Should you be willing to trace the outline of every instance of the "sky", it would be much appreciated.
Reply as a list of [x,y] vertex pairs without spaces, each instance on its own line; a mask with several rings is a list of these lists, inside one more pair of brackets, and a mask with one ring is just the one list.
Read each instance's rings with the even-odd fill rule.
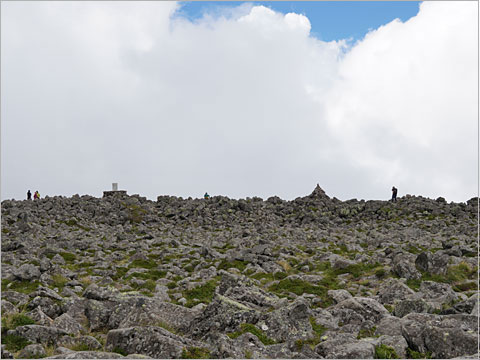
[[15,2],[1,2],[1,199],[24,199],[28,188],[45,196],[87,194],[99,197],[116,182],[130,194],[139,194],[153,200],[160,194],[199,198],[205,193],[235,198],[279,196],[285,200],[308,195],[318,182],[329,196],[341,199],[389,199],[392,185],[398,188],[398,197],[409,194],[460,202],[477,196],[478,66],[478,2],[456,1],[388,3],[255,2],[251,3],[101,2]]

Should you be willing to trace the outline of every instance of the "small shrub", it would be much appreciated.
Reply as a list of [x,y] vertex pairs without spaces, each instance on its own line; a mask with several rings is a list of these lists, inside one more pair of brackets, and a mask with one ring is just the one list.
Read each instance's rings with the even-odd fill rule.
[[375,354],[374,358],[377,359],[397,359],[399,358],[394,349],[391,347],[382,344],[380,345],[375,347]]
[[134,260],[129,264],[128,268],[136,268],[134,267],[150,269],[155,268],[157,267],[157,263],[155,261],[151,260],[146,260],[136,259],[138,260]]
[[[13,281],[8,289],[11,290],[26,294],[29,294],[37,289],[39,285],[40,285],[38,281],[29,281],[23,280],[25,281]],[[3,286],[3,281],[2,284]]]
[[370,337],[374,337],[375,335],[376,328],[374,325],[372,328],[366,329],[361,329],[358,334],[357,337],[357,339],[367,338]]
[[52,277],[53,282],[52,286],[59,289],[59,292],[61,292],[66,284],[69,280],[67,278],[60,274],[53,274]]

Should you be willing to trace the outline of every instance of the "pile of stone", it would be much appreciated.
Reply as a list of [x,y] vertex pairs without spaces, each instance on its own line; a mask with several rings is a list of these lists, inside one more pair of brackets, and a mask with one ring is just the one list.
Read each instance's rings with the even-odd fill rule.
[[463,203],[447,203],[442,197],[435,200],[417,196],[401,197],[397,202],[356,200],[342,201],[330,197],[318,186],[311,194],[288,202],[275,196],[264,200],[257,197],[237,200],[221,196],[199,199],[159,196],[156,202],[123,193],[108,194],[102,199],[89,196],[51,197],[34,201],[2,201],[2,358],[234,358],[409,358],[416,357],[453,358],[476,355],[478,346],[477,223],[477,198]]

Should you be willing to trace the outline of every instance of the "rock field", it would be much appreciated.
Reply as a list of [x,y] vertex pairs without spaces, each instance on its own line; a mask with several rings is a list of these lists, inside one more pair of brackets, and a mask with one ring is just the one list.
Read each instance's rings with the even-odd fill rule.
[[68,359],[125,358],[476,358],[478,345],[478,316],[477,197],[463,203],[447,203],[443,198],[433,199],[409,195],[399,198],[397,202],[353,200],[343,201],[328,196],[318,185],[311,194],[288,202],[275,196],[265,200],[256,197],[237,200],[215,195],[208,200],[159,196],[156,202],[137,195],[111,194],[100,199],[91,196],[51,197],[34,201],[5,200],[1,204],[2,358],[63,358]]

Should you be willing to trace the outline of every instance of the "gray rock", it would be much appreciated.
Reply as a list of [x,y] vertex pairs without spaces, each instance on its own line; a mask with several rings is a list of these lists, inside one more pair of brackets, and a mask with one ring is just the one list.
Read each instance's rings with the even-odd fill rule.
[[25,314],[34,320],[37,325],[48,326],[52,326],[53,324],[53,319],[52,319],[41,310],[41,307],[36,307],[35,309]]
[[422,314],[412,313],[402,318],[402,333],[411,348],[422,353],[431,352],[433,358],[451,358],[457,356],[470,355],[477,352],[478,340],[477,334],[478,324],[478,317],[467,315],[448,315],[442,316],[430,314]]
[[30,344],[20,351],[17,357],[23,359],[27,358],[28,359],[32,359],[41,358],[46,356],[46,352],[42,345],[38,344]]
[[108,352],[114,349],[120,349],[124,351],[128,354],[138,353],[157,358],[181,358],[183,347],[206,347],[206,345],[192,340],[175,335],[160,327],[149,326],[147,327],[135,327],[112,330],[108,332],[105,348]]
[[352,336],[338,336],[333,339],[328,339],[316,346],[315,350],[317,353],[325,358],[338,359],[370,359],[374,358],[375,350],[375,346],[370,342],[361,340],[357,340]]
[[394,310],[394,315],[401,318],[410,313],[424,313],[428,312],[433,308],[424,301],[420,299],[415,300],[403,300],[396,304]]
[[378,293],[379,301],[383,304],[393,304],[397,301],[400,301],[409,298],[416,293],[411,289],[403,282],[397,279],[389,278],[382,285]]
[[69,334],[78,335],[83,331],[84,331],[83,327],[74,319],[69,315],[66,312],[58,317],[53,321],[53,327],[63,330]]
[[[5,349],[5,345],[1,345],[1,355],[0,357],[3,359],[12,359],[15,357],[9,351]],[[3,250],[3,245],[2,247],[2,252]]]
[[333,300],[337,303],[339,303],[347,299],[352,298],[352,296],[347,290],[341,289],[339,290],[328,290],[328,295],[333,298]]
[[399,318],[395,316],[387,316],[380,320],[380,321],[376,326],[375,335],[386,335],[397,336],[397,335],[401,336],[402,334],[402,326]]
[[124,356],[117,353],[107,352],[85,351],[81,351],[77,352],[74,352],[63,354],[52,356],[46,359],[116,359],[125,358]]
[[92,336],[91,336],[85,335],[87,336],[74,337],[68,336],[64,336],[60,338],[57,342],[57,346],[67,347],[84,346],[88,347],[89,350],[97,350],[102,349],[103,346],[101,344],[97,339]]
[[13,275],[17,278],[21,280],[25,280],[29,281],[31,280],[38,279],[39,278],[41,274],[39,269],[40,268],[36,266],[31,264],[23,264],[18,268],[13,270]]
[[13,314],[14,314],[19,312],[17,308],[10,302],[6,300],[1,300],[1,305],[2,315]]
[[9,330],[7,334],[11,334],[21,336],[34,343],[40,343],[48,345],[54,345],[60,337],[68,334],[65,331],[52,327],[37,325],[25,325],[17,327],[15,330]]
[[410,255],[412,254],[398,253],[393,259],[393,265],[392,269],[399,277],[407,279],[420,279],[422,274],[418,271],[415,266],[414,261]]
[[422,295],[423,299],[432,302],[436,302],[442,304],[450,304],[458,300],[458,295],[454,292],[452,288],[449,284],[433,282],[434,281],[422,281],[419,291]]

